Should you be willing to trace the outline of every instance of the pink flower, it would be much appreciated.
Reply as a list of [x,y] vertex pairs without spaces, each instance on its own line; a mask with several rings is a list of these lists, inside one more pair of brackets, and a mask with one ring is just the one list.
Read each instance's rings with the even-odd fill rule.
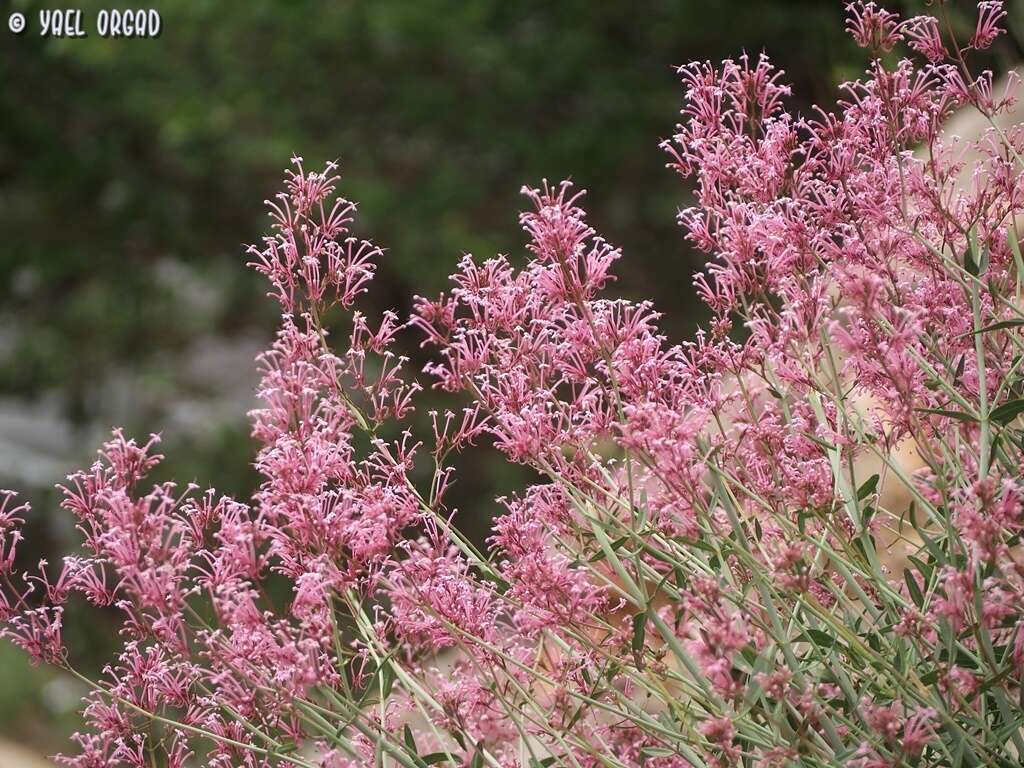
[[878,7],[874,2],[863,2],[863,0],[847,3],[846,8],[848,16],[847,29],[858,45],[876,52],[891,50],[895,44],[903,38],[897,15]]
[[26,522],[19,515],[27,513],[30,509],[27,504],[15,505],[16,494],[11,491],[0,490],[0,578],[13,572],[17,545],[22,538],[20,527]]
[[455,645],[466,645],[476,638],[485,641],[493,640],[496,630],[496,608],[491,590],[475,583],[467,566],[453,549],[437,549],[440,543],[435,540],[409,545],[406,557],[397,563],[390,576],[391,582],[388,594],[392,603],[391,619],[398,635],[418,645],[422,644],[433,651]]
[[999,0],[984,0],[978,3],[978,17],[975,31],[970,42],[971,47],[980,50],[990,47],[996,38],[1005,32],[1000,23],[1007,14],[1003,7],[1003,2]]
[[700,733],[720,751],[726,765],[730,765],[736,762],[739,756],[739,750],[734,746],[735,729],[731,721],[727,716],[705,720],[699,727]]
[[942,41],[938,20],[933,16],[914,16],[902,24],[902,31],[908,42],[909,46],[926,57],[928,61],[934,64],[945,59],[949,55]]

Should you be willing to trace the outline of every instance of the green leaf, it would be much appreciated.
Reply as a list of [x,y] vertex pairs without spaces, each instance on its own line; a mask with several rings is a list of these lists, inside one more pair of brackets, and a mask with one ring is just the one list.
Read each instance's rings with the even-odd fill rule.
[[978,419],[971,415],[963,412],[940,409],[923,408],[919,409],[914,409],[918,412],[941,416],[967,422],[978,422]]
[[946,555],[936,541],[929,537],[919,525],[915,522],[913,527],[932,557],[938,564],[942,566],[946,565],[949,561]]
[[812,434],[807,432],[805,432],[801,435],[827,450],[837,450],[837,446],[830,442],[823,440]]
[[976,230],[972,227],[968,234],[968,249],[964,255],[964,264],[965,268],[972,276],[977,277],[985,271],[988,265],[989,257],[989,250],[987,245],[979,251]]
[[861,524],[862,530],[864,533],[868,533],[870,529],[870,523],[877,511],[873,505],[869,505],[863,510]]
[[[629,536],[627,535],[619,538],[610,544],[610,549],[614,552],[620,549],[628,540]],[[606,557],[606,553],[603,549],[588,559],[588,562],[597,562],[604,559]]]
[[647,614],[644,612],[635,615],[632,620],[633,628],[633,633],[631,643],[631,647],[635,663],[638,669],[643,669],[643,652],[645,641]]
[[390,696],[394,683],[396,679],[396,675],[389,661],[385,661],[381,667],[382,681],[382,694],[384,698],[388,698]]
[[816,629],[810,628],[805,631],[805,633],[812,643],[819,647],[826,648],[832,647],[836,641],[835,637],[823,631]]
[[876,490],[880,478],[878,474],[874,474],[866,481],[860,487],[857,492],[857,500],[862,501]]
[[990,455],[997,455],[1000,449],[1001,438],[1002,439],[1006,433],[1004,432],[998,432],[993,438],[991,444],[991,448]]
[[428,766],[443,762],[449,761],[450,757],[447,753],[441,752],[436,752],[420,757],[418,761]]
[[931,565],[925,563],[915,556],[909,554],[908,559],[914,566],[922,576],[923,583],[927,585],[930,581],[935,568]]
[[974,277],[978,277],[979,273],[979,266],[972,255],[971,250],[967,250],[964,255],[964,267],[967,272]]
[[1020,280],[1024,275],[1024,259],[1021,254],[1019,243],[1016,236],[1014,224],[1013,226],[1012,222],[1007,231],[1007,240],[1010,246],[1018,272],[1017,279]]
[[1024,319],[1011,319],[992,324],[972,332],[970,335],[975,335],[993,331],[1002,330],[1010,328],[1017,327],[1024,325]]
[[989,415],[989,419],[994,422],[1005,425],[1011,421],[1024,410],[1024,399],[1016,399],[1007,402],[992,410]]
[[904,579],[909,591],[911,598],[916,606],[920,608],[924,605],[924,598],[916,579],[909,570],[904,570]]
[[418,750],[413,733],[409,725],[405,724],[403,731],[403,738],[406,746],[412,755],[418,756]]
[[811,513],[806,510],[800,510],[797,515],[797,521],[798,529],[801,535],[806,534],[806,522]]

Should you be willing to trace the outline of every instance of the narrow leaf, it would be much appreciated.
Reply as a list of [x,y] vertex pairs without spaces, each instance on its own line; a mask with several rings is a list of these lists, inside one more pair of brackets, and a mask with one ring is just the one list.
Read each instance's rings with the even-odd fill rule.
[[447,753],[441,752],[436,752],[420,757],[418,761],[428,766],[451,760],[450,757]]
[[834,636],[817,629],[810,628],[805,631],[805,633],[813,644],[819,647],[828,648],[834,645],[836,641]]
[[1009,320],[1001,321],[972,332],[971,336],[997,330],[1002,330],[1010,328],[1017,327],[1024,325],[1024,319],[1011,319]]
[[396,678],[396,674],[390,662],[385,660],[380,671],[382,675],[382,694],[385,699],[390,696]]
[[906,583],[912,600],[918,608],[922,608],[924,603],[924,598],[916,579],[910,571],[911,570],[904,570],[904,579]]
[[409,725],[405,724],[403,731],[403,737],[406,746],[412,755],[418,756],[418,750],[413,733]]
[[992,410],[989,415],[990,420],[997,423],[1005,425],[1011,421],[1024,410],[1024,399],[1016,399],[1007,402]]
[[643,651],[645,643],[645,639],[647,615],[646,612],[635,614],[632,621],[633,627],[633,633],[631,643],[631,647],[635,663],[638,669],[643,669]]
[[857,500],[862,501],[874,492],[878,485],[880,479],[878,474],[874,474],[866,481],[860,487],[857,492]]
[[940,409],[923,408],[921,409],[916,409],[918,412],[941,416],[967,422],[976,422],[979,420],[969,414],[963,412]]
[[964,253],[964,267],[967,272],[974,277],[978,277],[979,273],[979,267],[972,255],[970,249]]

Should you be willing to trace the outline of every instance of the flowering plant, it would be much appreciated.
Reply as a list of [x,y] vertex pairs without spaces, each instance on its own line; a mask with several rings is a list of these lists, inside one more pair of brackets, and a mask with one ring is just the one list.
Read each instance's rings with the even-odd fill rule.
[[[9,493],[0,507],[0,613],[5,635],[38,659],[73,670],[61,638],[62,609],[70,598],[121,609],[123,648],[89,694],[73,766],[530,766],[1013,766],[1024,757],[1024,482],[1023,262],[1016,223],[1024,208],[1024,133],[998,125],[1013,100],[967,68],[967,53],[991,45],[1005,15],[999,2],[981,2],[976,34],[964,45],[934,16],[900,20],[869,2],[849,5],[850,34],[875,55],[865,78],[845,85],[837,110],[799,119],[784,110],[788,90],[765,57],[683,67],[683,123],[664,146],[673,168],[696,181],[696,204],[679,215],[691,241],[713,259],[696,286],[715,319],[692,343],[668,345],[651,305],[603,297],[620,253],[592,230],[569,183],[524,190],[533,208],[521,216],[531,258],[521,269],[505,258],[461,260],[450,295],[418,299],[408,323],[389,313],[373,324],[354,307],[372,277],[378,248],[348,236],[353,204],[335,196],[335,166],[309,173],[298,159],[271,211],[273,230],[249,255],[283,311],[275,343],[260,359],[262,408],[251,413],[262,483],[251,504],[169,484],[146,487],[145,476],[159,461],[156,436],[141,445],[116,432],[92,468],[69,477],[62,502],[84,535],[84,553],[18,578],[13,559],[26,510]],[[544,480],[502,500],[487,555],[460,533],[446,504],[450,454],[485,439]],[[405,328],[435,352],[424,372],[437,388],[469,398],[465,409],[433,414],[433,439],[419,442],[408,427],[420,386],[391,347]],[[961,106],[977,110],[990,126],[968,149],[943,134],[944,121]],[[349,337],[341,349],[331,343],[324,317],[341,312],[349,318]],[[880,55],[903,42],[925,59],[886,67]]]

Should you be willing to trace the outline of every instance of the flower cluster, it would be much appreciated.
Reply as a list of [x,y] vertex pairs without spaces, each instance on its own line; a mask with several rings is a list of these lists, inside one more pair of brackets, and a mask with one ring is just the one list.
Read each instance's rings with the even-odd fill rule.
[[[307,173],[299,159],[271,213],[273,232],[249,253],[283,311],[277,340],[260,359],[262,407],[251,413],[262,483],[250,504],[165,484],[145,489],[157,439],[141,446],[116,432],[94,467],[68,479],[64,504],[82,530],[85,553],[16,577],[13,555],[26,510],[5,493],[0,510],[3,633],[34,657],[75,671],[61,636],[62,609],[73,598],[121,610],[123,649],[90,696],[73,766],[147,766],[155,754],[169,766],[465,766],[472,768],[623,767],[1016,765],[1024,753],[1024,424],[1024,268],[1017,227],[1024,210],[1024,132],[998,127],[1013,93],[996,94],[991,74],[971,75],[965,56],[994,44],[1005,14],[999,2],[980,2],[976,32],[962,44],[943,20],[927,16],[904,20],[868,1],[849,4],[849,32],[872,56],[865,78],[846,84],[836,109],[801,117],[787,112],[788,87],[766,56],[684,66],[682,124],[664,146],[670,167],[695,183],[696,202],[678,215],[691,243],[710,257],[695,286],[714,319],[692,342],[670,344],[651,305],[606,297],[620,252],[596,233],[570,183],[525,188],[528,261],[462,259],[447,295],[418,299],[407,322],[388,312],[374,328],[355,307],[381,252],[347,234],[354,205],[334,197],[335,169]],[[540,479],[501,498],[487,554],[462,535],[445,500],[451,453],[485,440]],[[420,387],[391,348],[399,332],[415,333],[432,357],[422,374],[454,404],[433,419],[433,450],[422,452],[410,418]],[[978,110],[991,128],[968,142],[943,134],[956,109]],[[879,56],[904,44],[924,58],[887,67]],[[350,328],[344,352],[332,345],[328,328]]]

